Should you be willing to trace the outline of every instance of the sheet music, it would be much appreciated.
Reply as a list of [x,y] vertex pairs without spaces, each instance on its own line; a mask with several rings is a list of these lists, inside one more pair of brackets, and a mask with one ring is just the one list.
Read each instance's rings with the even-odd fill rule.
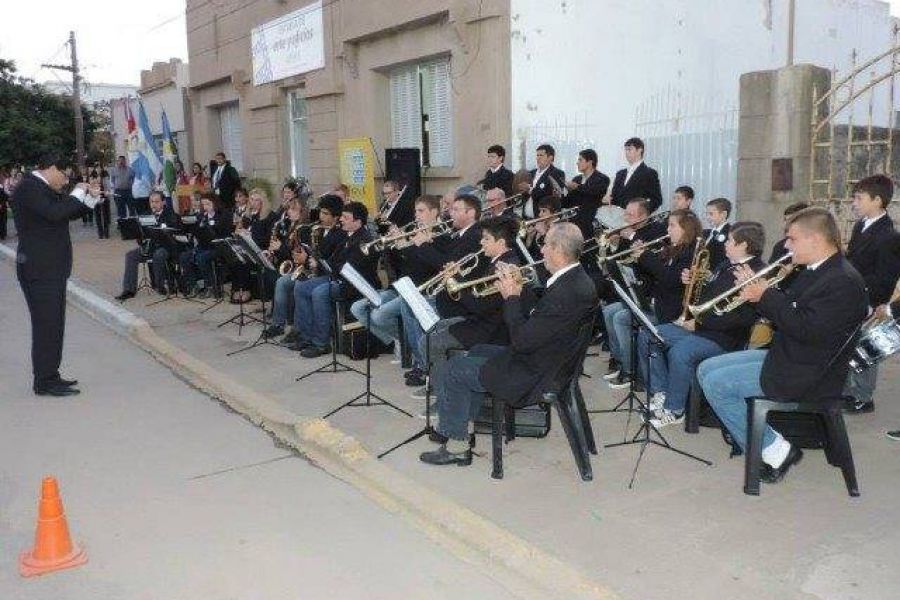
[[138,219],[139,224],[144,227],[157,226],[156,218],[152,215],[140,215]]
[[434,309],[422,295],[418,290],[416,286],[410,278],[407,276],[396,281],[392,284],[401,297],[406,301],[423,330],[427,332],[431,330],[440,319]]
[[274,271],[276,269],[269,259],[255,243],[249,231],[241,230],[236,232],[236,233],[240,238],[250,249],[254,253],[256,257],[266,268]]
[[188,225],[193,225],[197,223],[198,219],[196,215],[186,215],[181,218],[183,224]]
[[341,275],[369,301],[373,308],[379,308],[382,304],[382,300],[379,294],[361,274],[349,263],[345,263],[340,272]]
[[653,324],[638,306],[627,291],[621,287],[618,282],[610,279],[619,297],[628,307],[631,312],[640,322],[656,339],[659,343],[665,343],[659,332]]

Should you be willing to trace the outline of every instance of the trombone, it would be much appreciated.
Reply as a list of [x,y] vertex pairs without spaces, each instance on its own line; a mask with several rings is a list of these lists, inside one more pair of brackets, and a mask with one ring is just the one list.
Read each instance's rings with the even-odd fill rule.
[[667,234],[641,245],[635,245],[628,249],[609,255],[598,258],[598,265],[602,265],[609,261],[613,261],[626,260],[632,257],[630,256],[639,251],[649,250],[650,249],[669,240],[670,236]]
[[[462,291],[471,288],[471,295],[476,298],[483,298],[500,292],[498,282],[504,271],[491,275],[460,283],[451,278],[446,285],[447,292],[451,299],[458,300]],[[513,266],[512,274],[516,281],[523,285],[528,284],[536,285],[539,281],[537,270],[537,266],[543,263],[545,259],[521,266]]]
[[493,217],[492,212],[496,207],[506,205],[503,210],[515,209],[521,206],[526,200],[526,193],[519,193],[493,202],[482,208],[481,220]]
[[[653,223],[666,221],[670,215],[670,211],[662,211],[649,216],[632,224],[627,224],[623,226],[601,232],[599,236],[595,234],[593,238],[589,242],[594,242],[597,248],[609,247],[609,238],[618,235],[623,231],[627,229],[637,229],[645,225]],[[584,252],[592,251],[596,247],[585,247]]]
[[455,282],[450,274],[456,271],[455,275],[457,274],[462,277],[466,277],[477,267],[480,258],[484,251],[482,248],[481,250],[466,255],[442,270],[417,288],[419,292],[426,296],[433,297],[437,295],[446,288],[447,288],[451,281]]
[[747,285],[764,279],[767,286],[771,288],[776,286],[788,276],[796,266],[790,262],[794,254],[789,252],[771,264],[757,272],[753,276],[729,289],[704,303],[697,305],[689,305],[688,309],[695,318],[703,314],[711,311],[716,315],[720,316],[738,308],[748,302],[740,297],[740,293]]
[[412,222],[403,227],[399,234],[382,236],[370,242],[360,245],[360,249],[365,255],[369,255],[373,251],[380,252],[388,249],[392,249],[400,244],[407,242],[421,232],[430,232],[434,235],[440,236],[453,231],[452,220],[448,220],[438,221],[429,225],[420,226],[416,223]]
[[519,230],[519,237],[523,237],[527,236],[528,228],[538,223],[549,221],[552,223],[556,223],[560,221],[566,221],[573,218],[578,212],[578,207],[569,207],[552,214],[523,221]]

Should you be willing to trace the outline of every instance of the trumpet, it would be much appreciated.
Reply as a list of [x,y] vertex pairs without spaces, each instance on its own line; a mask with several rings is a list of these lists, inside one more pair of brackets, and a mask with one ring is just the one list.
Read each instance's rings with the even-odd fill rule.
[[792,272],[796,265],[790,262],[794,253],[788,253],[776,261],[757,272],[753,276],[729,289],[704,303],[697,305],[689,305],[688,309],[695,318],[703,314],[711,311],[716,315],[720,316],[736,309],[747,302],[739,296],[742,289],[751,283],[764,280],[767,286],[771,288],[776,286]]
[[552,223],[569,220],[575,216],[578,211],[578,207],[569,207],[552,214],[523,221],[519,230],[519,237],[526,237],[528,228],[538,223],[549,221]]
[[409,241],[418,234],[422,232],[430,232],[434,235],[443,235],[452,231],[452,220],[438,221],[429,225],[420,226],[416,223],[412,222],[402,228],[400,234],[382,236],[370,242],[361,245],[360,248],[363,253],[367,255],[374,251],[382,251],[395,248],[399,245]]
[[[447,283],[447,292],[451,299],[458,300],[462,291],[471,288],[472,297],[481,298],[496,294],[500,291],[498,283],[503,272],[497,272],[495,274],[460,283],[451,278]],[[544,259],[536,262],[519,267],[515,266],[511,272],[515,280],[523,285],[528,284],[535,284],[539,282],[537,270],[537,265],[542,264]]]
[[482,212],[481,219],[491,218],[493,209],[505,205],[503,210],[514,209],[522,205],[526,199],[526,193],[518,193],[516,194],[496,201],[482,208]]
[[641,245],[632,246],[631,248],[612,254],[598,258],[598,264],[601,265],[609,261],[629,260],[633,254],[637,252],[650,249],[669,240],[670,236],[667,234]]
[[665,221],[669,218],[670,211],[663,211],[649,216],[632,224],[619,227],[601,232],[599,236],[595,235],[589,242],[593,242],[595,246],[589,246],[584,249],[584,252],[588,252],[598,248],[604,248],[609,246],[609,238],[618,235],[623,231],[627,229],[636,229],[648,224]]
[[690,277],[689,282],[686,286],[684,292],[682,306],[682,313],[675,323],[684,323],[690,315],[689,306],[699,302],[703,288],[709,278],[711,273],[710,264],[710,252],[706,247],[702,237],[698,237],[696,241],[695,249],[690,271]]
[[419,286],[418,291],[425,295],[432,297],[437,295],[446,288],[451,281],[456,281],[448,274],[456,270],[460,277],[466,277],[477,267],[480,258],[484,251],[483,249],[464,256]]

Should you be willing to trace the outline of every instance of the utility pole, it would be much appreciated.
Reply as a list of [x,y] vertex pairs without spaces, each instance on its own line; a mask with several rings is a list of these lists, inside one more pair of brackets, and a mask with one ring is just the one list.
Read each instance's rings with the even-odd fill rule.
[[74,117],[76,146],[76,161],[80,173],[84,173],[85,163],[84,126],[81,108],[81,96],[80,91],[81,83],[81,79],[77,54],[75,34],[74,31],[70,31],[69,40],[71,63],[70,65],[63,65],[43,64],[42,67],[53,69],[66,71],[72,73],[73,89],[72,97]]
[[794,62],[795,26],[795,20],[796,4],[795,0],[789,0],[788,13],[788,31],[787,54],[787,66],[792,66]]

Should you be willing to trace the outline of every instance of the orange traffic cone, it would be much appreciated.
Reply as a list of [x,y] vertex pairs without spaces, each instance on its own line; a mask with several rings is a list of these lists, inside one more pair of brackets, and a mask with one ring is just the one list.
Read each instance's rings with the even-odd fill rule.
[[39,575],[54,571],[81,565],[87,562],[87,557],[84,551],[72,543],[56,479],[52,477],[45,477],[43,481],[34,548],[30,551],[23,552],[20,556],[19,567],[20,574],[25,577]]

